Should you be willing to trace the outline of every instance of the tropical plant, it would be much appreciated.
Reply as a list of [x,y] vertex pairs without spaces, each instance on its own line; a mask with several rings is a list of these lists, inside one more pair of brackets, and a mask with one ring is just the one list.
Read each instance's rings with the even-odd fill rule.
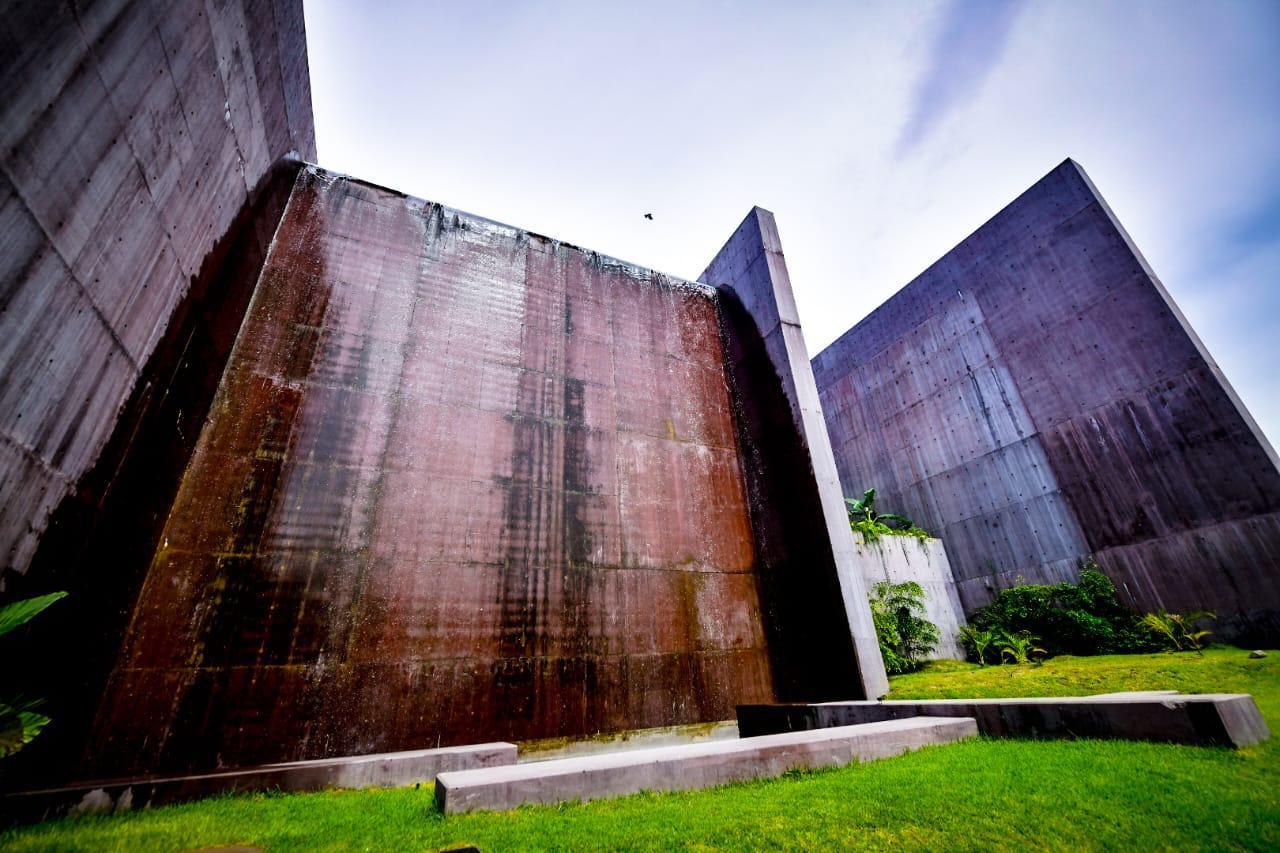
[[[48,717],[35,711],[42,701],[7,697],[0,700],[0,758],[6,757],[20,750],[38,735],[50,721]],[[46,595],[12,602],[0,608],[0,636],[4,636],[29,621],[49,606],[66,596],[66,592],[56,592]]]
[[927,655],[935,649],[940,638],[937,626],[925,618],[925,593],[920,584],[910,581],[898,584],[882,580],[873,586],[870,604],[878,640],[887,671],[891,674],[900,674],[918,669]]
[[1019,631],[1014,633],[1002,632],[997,638],[1002,660],[1006,659],[1010,660],[1015,664],[1025,664],[1031,662],[1042,663],[1047,654],[1045,650],[1035,645],[1038,638],[1028,631]]
[[979,629],[972,625],[965,625],[960,630],[958,636],[961,643],[982,667],[986,665],[987,650],[993,646],[997,640],[996,632]]
[[1212,631],[1196,628],[1197,623],[1216,619],[1216,612],[1203,610],[1182,614],[1160,611],[1146,614],[1139,619],[1139,624],[1148,630],[1167,651],[1201,651]]
[[909,536],[921,539],[930,538],[930,534],[908,518],[894,513],[880,513],[875,510],[876,490],[872,488],[865,491],[861,499],[845,498],[851,528],[862,536],[864,542],[873,542],[885,535]]
[[971,614],[968,621],[974,628],[1010,634],[1026,631],[1038,637],[1047,654],[1085,655],[1156,650],[1149,632],[1138,626],[1135,614],[1120,604],[1114,583],[1100,571],[1091,557],[1081,561],[1079,580],[1075,583],[1061,583],[1050,585],[1021,585],[1002,590],[993,601]]

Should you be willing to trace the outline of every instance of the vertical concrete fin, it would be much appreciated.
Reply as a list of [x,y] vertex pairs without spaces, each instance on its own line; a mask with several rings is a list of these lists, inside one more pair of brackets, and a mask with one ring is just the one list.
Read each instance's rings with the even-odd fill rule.
[[[861,693],[872,698],[884,695],[889,687],[876,639],[864,581],[847,516],[829,437],[827,433],[773,214],[756,206],[752,210],[699,279],[715,288],[753,322],[760,345],[777,375],[801,449],[798,464],[807,461],[810,469],[789,471],[792,490],[808,491],[822,517],[822,525],[813,525],[812,535],[826,538],[851,641]],[[734,351],[736,342],[730,341],[727,354],[731,362],[741,362],[748,356]],[[764,494],[764,500],[776,500],[781,496]],[[813,585],[808,591],[815,593],[822,587]],[[763,548],[770,548],[766,535]]]

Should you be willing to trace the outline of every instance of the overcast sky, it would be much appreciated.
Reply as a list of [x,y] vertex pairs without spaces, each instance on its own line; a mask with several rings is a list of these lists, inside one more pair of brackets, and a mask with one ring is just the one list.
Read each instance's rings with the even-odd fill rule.
[[686,278],[696,278],[754,203],[776,212],[810,353],[818,352],[1069,155],[1083,165],[1275,445],[1280,433],[1280,2],[1261,0],[1106,2],[738,2],[417,2],[305,0],[320,165]]

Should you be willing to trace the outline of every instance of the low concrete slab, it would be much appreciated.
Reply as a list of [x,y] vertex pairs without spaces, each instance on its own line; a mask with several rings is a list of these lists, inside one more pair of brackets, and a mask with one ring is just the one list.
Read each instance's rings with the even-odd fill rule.
[[926,745],[950,742],[977,735],[974,720],[919,717],[911,719],[735,740],[723,740],[536,762],[509,767],[441,773],[436,779],[435,796],[442,811],[449,814],[478,810],[504,810],[528,803],[548,804],[621,796],[645,791],[691,790],[747,780],[777,776],[789,770],[823,768],[893,756]]
[[1076,697],[833,702],[814,704],[739,705],[738,710],[739,728],[743,737],[819,729],[922,716],[974,718],[984,735],[1047,738],[1119,738],[1239,748],[1265,741],[1271,734],[1252,697],[1247,694],[1174,695],[1153,692]]
[[40,820],[61,815],[128,810],[197,799],[221,793],[272,790],[297,792],[337,788],[398,787],[431,781],[441,772],[516,764],[518,748],[513,743],[495,742],[473,745],[273,764],[195,775],[91,781],[64,787],[6,794],[0,801],[0,809],[9,820]]

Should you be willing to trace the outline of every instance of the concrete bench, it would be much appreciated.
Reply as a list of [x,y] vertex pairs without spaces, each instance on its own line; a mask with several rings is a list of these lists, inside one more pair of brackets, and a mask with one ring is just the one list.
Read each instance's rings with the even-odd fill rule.
[[296,792],[337,788],[400,787],[433,780],[439,772],[516,764],[518,748],[513,743],[497,742],[462,746],[331,758],[255,766],[191,775],[87,781],[64,787],[13,793],[0,798],[0,806],[11,820],[40,820],[60,815],[135,809],[197,799],[221,793],[273,790]]
[[778,776],[789,770],[823,768],[893,756],[926,745],[951,742],[978,734],[973,720],[916,717],[912,719],[733,740],[723,740],[560,759],[503,767],[442,773],[436,778],[435,796],[442,811],[449,814],[478,810],[504,810],[528,803],[548,804],[621,796],[642,791],[667,791],[700,789],[733,782]]
[[1252,697],[1247,694],[1217,694],[1185,695],[1156,692],[1137,692],[1081,697],[875,701],[857,701],[805,704],[742,705],[738,707],[739,730],[744,737],[811,730],[914,717],[962,717],[975,719],[981,732],[988,736],[1120,738],[1239,748],[1265,741],[1271,734]]

